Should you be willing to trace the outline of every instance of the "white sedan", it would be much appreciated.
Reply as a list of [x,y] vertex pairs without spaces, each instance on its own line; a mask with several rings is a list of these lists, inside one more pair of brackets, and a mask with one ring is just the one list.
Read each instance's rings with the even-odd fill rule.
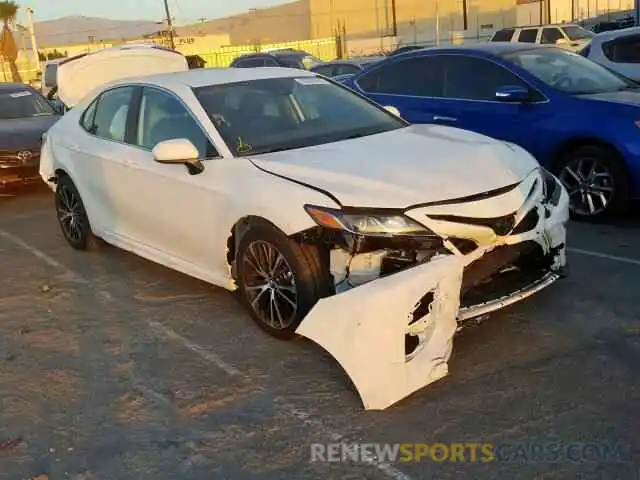
[[49,131],[42,150],[41,177],[55,192],[57,212],[63,235],[71,246],[82,251],[95,244],[97,238],[194,277],[237,292],[256,323],[271,335],[286,340],[297,334],[309,337],[329,351],[351,376],[367,409],[383,409],[418,389],[446,375],[454,334],[462,321],[484,315],[536,293],[562,276],[565,268],[565,224],[568,219],[568,195],[560,183],[520,147],[463,130],[433,125],[413,125],[345,88],[310,72],[280,68],[204,69],[116,81],[89,94]]
[[640,27],[633,27],[624,29],[602,32],[595,36],[587,47],[580,52],[580,54],[620,74],[637,82],[640,81]]

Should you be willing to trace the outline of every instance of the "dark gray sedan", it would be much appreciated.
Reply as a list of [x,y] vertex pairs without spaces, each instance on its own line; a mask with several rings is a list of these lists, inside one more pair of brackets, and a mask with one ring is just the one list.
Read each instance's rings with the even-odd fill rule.
[[331,78],[345,76],[354,74],[386,58],[382,56],[372,57],[374,56],[343,60],[336,60],[320,64],[310,68],[311,71]]
[[28,85],[12,83],[0,83],[0,191],[10,186],[27,184],[39,181],[38,171],[42,136],[59,118],[59,112],[36,90]]

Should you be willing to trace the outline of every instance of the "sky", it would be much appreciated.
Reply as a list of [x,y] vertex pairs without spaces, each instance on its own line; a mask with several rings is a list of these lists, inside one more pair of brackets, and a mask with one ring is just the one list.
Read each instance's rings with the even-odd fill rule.
[[[76,16],[99,17],[122,20],[145,20],[162,21],[165,17],[163,0],[100,0],[96,1],[64,0],[15,0],[20,4],[19,21],[24,22],[26,9],[30,7],[34,12],[34,21],[51,20],[66,16]],[[169,8],[176,24],[196,23],[203,17],[209,20],[247,11],[252,8],[260,8],[285,3],[291,0],[169,0]]]

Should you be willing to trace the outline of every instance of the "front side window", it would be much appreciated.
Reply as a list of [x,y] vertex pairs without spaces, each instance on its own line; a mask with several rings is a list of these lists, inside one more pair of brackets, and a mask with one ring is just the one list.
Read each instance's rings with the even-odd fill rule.
[[537,38],[538,33],[538,29],[523,29],[520,33],[518,37],[518,42],[531,43],[535,43]]
[[405,127],[406,123],[349,90],[320,77],[306,77],[264,79],[221,85],[202,87],[194,89],[196,96],[229,147],[236,155],[240,156],[301,148],[376,134]]
[[128,114],[132,97],[135,87],[119,87],[105,92],[100,96],[98,102],[92,127],[90,131],[97,136],[107,139],[121,142],[125,141]]
[[580,94],[613,92],[636,87],[638,86],[596,63],[578,54],[565,50],[553,48],[544,48],[542,49],[521,51],[505,55],[504,58],[512,61],[539,79],[555,89],[572,94]]
[[6,119],[27,118],[41,116],[50,116],[55,114],[53,107],[38,93],[30,89],[17,89],[15,90],[0,90],[0,119]]
[[566,35],[570,40],[574,41],[593,38],[597,34],[584,28],[579,26],[568,26],[563,28]]
[[201,159],[212,158],[219,156],[217,152],[202,129],[185,107],[176,97],[166,92],[153,88],[145,87],[142,94],[138,122],[138,130],[136,136],[136,145],[151,150],[161,141],[185,138],[191,141],[198,150]]
[[546,44],[555,45],[557,40],[565,38],[564,36],[559,28],[553,27],[547,27],[542,30],[541,39],[540,44]]
[[[475,57],[459,55],[452,55],[447,58],[447,64],[445,90],[445,97],[453,99],[460,99],[490,101],[495,100],[495,94],[500,87],[509,86],[521,86],[528,89],[529,87],[518,77],[503,67],[491,61]],[[472,77],[474,81],[468,81]]]
[[58,64],[47,64],[45,68],[44,77],[44,87],[50,88],[56,86],[57,82],[57,72]]
[[617,63],[640,63],[640,36],[633,36],[631,37],[625,37],[605,43],[602,48],[605,55],[610,61]]
[[323,66],[319,66],[314,68],[312,72],[329,77],[331,77],[335,76],[334,72],[335,68],[334,65],[327,65]]
[[359,87],[364,91],[370,93],[401,95],[424,97],[442,97],[443,93],[444,69],[443,56],[430,56],[428,57],[419,57],[396,61],[382,66],[371,71],[358,80]]

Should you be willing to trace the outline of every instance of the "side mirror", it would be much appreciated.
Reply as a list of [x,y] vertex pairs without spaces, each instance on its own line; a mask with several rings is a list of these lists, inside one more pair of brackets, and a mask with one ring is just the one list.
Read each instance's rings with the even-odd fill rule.
[[396,107],[392,106],[388,105],[390,106],[384,106],[384,109],[391,113],[392,114],[398,117],[401,117],[401,113],[400,112]]
[[191,175],[201,174],[204,170],[204,166],[199,159],[199,153],[197,149],[190,140],[183,138],[175,139],[162,141],[154,146],[152,153],[156,162],[166,164],[184,164]]
[[528,89],[522,86],[518,85],[507,85],[502,87],[501,87],[496,91],[495,96],[496,100],[503,102],[520,103],[527,102],[530,98],[530,94]]

